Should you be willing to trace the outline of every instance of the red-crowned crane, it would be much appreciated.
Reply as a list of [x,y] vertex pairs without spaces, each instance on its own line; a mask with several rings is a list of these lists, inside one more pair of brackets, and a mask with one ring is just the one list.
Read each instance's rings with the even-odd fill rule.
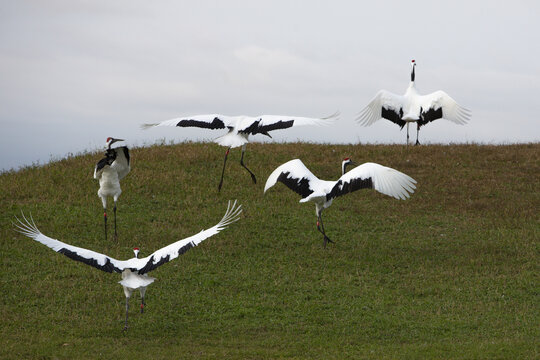
[[267,180],[264,191],[265,192],[279,181],[303,197],[299,202],[315,202],[317,221],[317,230],[324,236],[324,247],[328,242],[332,242],[326,234],[322,219],[322,211],[330,206],[336,197],[361,189],[374,189],[379,192],[403,200],[410,197],[409,193],[414,193],[416,181],[409,176],[394,169],[374,163],[365,163],[356,167],[346,174],[346,168],[353,163],[350,158],[345,158],[342,163],[342,176],[336,181],[319,180],[299,159],[295,159],[281,165],[273,171]]
[[231,205],[230,200],[225,214],[219,223],[212,227],[197,234],[164,247],[143,258],[138,258],[139,248],[134,248],[135,257],[128,260],[118,260],[103,254],[68,244],[51,238],[41,233],[35,224],[32,218],[28,219],[23,215],[24,222],[18,219],[19,223],[15,225],[21,233],[74,260],[79,261],[109,273],[116,272],[122,274],[122,280],[119,282],[123,287],[126,298],[126,313],[124,330],[128,329],[128,321],[129,299],[133,291],[139,289],[141,297],[141,314],[145,305],[144,297],[146,289],[155,279],[147,275],[147,273],[183,254],[203,241],[225,229],[228,225],[238,220],[241,212],[241,205],[236,206],[236,201]]
[[409,142],[409,124],[416,121],[417,127],[417,136],[416,145],[419,145],[418,135],[420,127],[432,121],[439,119],[445,119],[461,125],[465,124],[470,120],[471,112],[461,106],[445,92],[439,90],[427,95],[420,95],[417,91],[415,85],[415,69],[416,63],[414,59],[411,62],[411,80],[408,88],[403,96],[397,95],[385,90],[380,90],[367,106],[360,112],[356,120],[360,125],[367,126],[371,125],[380,119],[384,118],[400,126],[401,130],[406,124],[407,128],[407,145]]
[[218,187],[219,192],[223,183],[223,178],[228,155],[231,148],[242,146],[242,150],[240,162],[241,166],[247,170],[251,176],[253,183],[256,183],[256,178],[252,171],[247,168],[243,161],[247,142],[248,144],[250,135],[262,134],[271,137],[269,133],[270,131],[305,125],[328,125],[333,123],[337,118],[340,113],[336,113],[326,118],[314,118],[276,115],[246,116],[229,116],[216,114],[188,116],[165,121],[155,124],[146,124],[141,127],[144,129],[156,126],[195,127],[210,129],[228,129],[228,133],[215,139],[216,143],[227,148],[220,180]]
[[124,141],[123,139],[119,139],[108,137],[106,141],[107,147],[104,157],[96,164],[94,172],[94,178],[99,180],[100,187],[98,191],[98,195],[102,201],[104,212],[104,219],[105,239],[107,239],[107,197],[112,195],[114,202],[114,234],[116,240],[117,238],[117,223],[116,218],[117,202],[118,198],[122,192],[120,185],[120,181],[130,172],[130,154],[127,146],[111,148],[111,145],[119,141]]

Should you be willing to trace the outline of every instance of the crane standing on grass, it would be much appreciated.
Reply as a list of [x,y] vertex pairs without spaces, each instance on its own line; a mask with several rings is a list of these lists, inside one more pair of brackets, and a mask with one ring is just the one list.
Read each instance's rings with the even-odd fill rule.
[[104,212],[104,218],[105,240],[107,239],[107,196],[112,196],[114,201],[114,235],[117,240],[117,223],[116,219],[117,201],[122,191],[120,187],[120,182],[130,171],[130,154],[127,146],[111,148],[112,143],[125,140],[108,137],[106,141],[107,147],[104,157],[96,164],[94,172],[94,178],[99,180],[100,187],[98,191],[98,195],[102,201]]
[[253,183],[257,183],[254,173],[244,165],[244,155],[250,135],[262,134],[270,137],[269,132],[275,130],[306,125],[328,125],[338,118],[339,113],[336,113],[326,118],[314,118],[272,115],[250,116],[227,116],[218,114],[189,116],[165,121],[155,124],[146,124],[141,127],[144,129],[156,126],[195,127],[210,129],[228,129],[228,133],[215,139],[216,143],[227,148],[225,155],[220,181],[218,187],[219,192],[223,183],[223,178],[228,155],[231,148],[242,146],[242,150],[240,162],[241,166],[247,170],[251,176]]
[[364,188],[374,189],[381,193],[391,196],[397,199],[407,199],[414,190],[416,181],[409,176],[394,169],[374,163],[365,163],[346,173],[347,166],[354,164],[350,158],[345,158],[342,163],[342,176],[336,181],[319,180],[299,159],[295,159],[281,165],[272,172],[266,183],[264,193],[279,181],[303,197],[300,202],[312,201],[316,204],[317,230],[324,236],[324,246],[332,240],[326,235],[322,219],[322,211],[330,206],[336,197]]
[[206,239],[218,233],[232,223],[238,220],[241,212],[241,205],[236,206],[236,201],[231,205],[230,200],[227,210],[220,222],[211,228],[185,239],[178,241],[158,250],[144,258],[138,258],[139,248],[134,248],[135,257],[124,261],[118,260],[103,254],[68,244],[51,238],[41,233],[31,217],[30,221],[23,215],[24,222],[17,218],[19,224],[14,224],[21,233],[74,260],[79,261],[109,273],[115,272],[123,274],[120,283],[123,287],[126,298],[126,313],[124,330],[128,329],[128,319],[129,299],[133,291],[139,289],[141,296],[141,314],[145,305],[144,297],[146,289],[155,279],[147,275],[147,273],[183,254]]
[[406,124],[407,128],[407,146],[409,142],[409,124],[416,121],[417,127],[417,136],[416,145],[420,144],[418,139],[419,129],[422,126],[432,121],[439,119],[446,119],[460,125],[466,124],[470,120],[471,112],[461,106],[445,92],[440,90],[426,95],[420,95],[416,89],[415,84],[415,71],[416,63],[414,59],[411,62],[411,80],[408,88],[403,96],[397,95],[385,90],[380,90],[367,106],[360,113],[356,120],[361,125],[368,126],[383,118],[388,120],[400,126],[401,130]]

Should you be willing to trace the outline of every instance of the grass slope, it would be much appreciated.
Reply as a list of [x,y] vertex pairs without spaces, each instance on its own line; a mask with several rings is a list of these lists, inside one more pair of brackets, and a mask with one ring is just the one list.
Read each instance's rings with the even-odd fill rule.
[[[93,167],[101,154],[84,155],[0,175],[1,222],[0,243],[1,299],[0,358],[128,358],[325,358],[509,358],[538,358],[540,353],[539,240],[540,178],[540,144],[497,146],[460,145],[415,147],[370,145],[250,144],[245,161],[258,177],[256,186],[238,163],[240,151],[232,150],[221,195],[216,192],[225,149],[213,144],[188,143],[179,145],[132,149],[132,172],[123,180],[119,208],[119,241],[103,241],[101,202],[96,194],[98,185],[92,178]],[[125,300],[117,274],[108,274],[71,260],[13,231],[12,220],[21,210],[32,215],[43,234],[122,259],[132,258],[132,247],[141,246],[141,256],[217,223],[224,213],[228,199],[238,199],[245,207],[241,220],[178,259],[150,273],[158,280],[148,288],[146,314],[138,314],[139,293],[131,299],[130,331],[122,333]],[[418,180],[418,190],[408,201],[398,201],[371,191],[359,191],[338,199],[324,214],[327,233],[336,242],[323,249],[312,204],[299,204],[299,197],[280,183],[263,196],[264,183],[272,170],[285,161],[299,157],[319,178],[338,179],[341,159],[349,155],[358,163],[373,161],[403,171]]]

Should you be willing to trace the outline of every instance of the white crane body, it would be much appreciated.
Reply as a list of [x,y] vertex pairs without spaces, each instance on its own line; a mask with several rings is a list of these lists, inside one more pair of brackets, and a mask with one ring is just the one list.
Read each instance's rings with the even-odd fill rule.
[[210,129],[228,129],[227,133],[215,139],[216,143],[227,148],[220,180],[218,187],[219,192],[223,183],[223,176],[228,155],[231,148],[242,147],[242,153],[240,163],[250,174],[253,182],[256,183],[256,178],[252,171],[246,167],[243,161],[246,146],[249,142],[249,136],[260,134],[271,137],[269,133],[271,131],[299,126],[312,125],[330,125],[336,120],[339,114],[337,113],[325,118],[316,118],[289,116],[285,115],[237,116],[230,116],[218,114],[213,114],[197,115],[178,118],[173,119],[154,124],[146,124],[142,126],[144,129],[152,127],[170,126],[177,127],[196,127]]
[[365,163],[346,173],[346,167],[353,162],[347,157],[342,163],[342,176],[336,181],[320,180],[299,159],[295,159],[281,165],[272,172],[265,185],[264,193],[279,181],[303,197],[300,202],[312,202],[316,205],[317,229],[324,235],[324,245],[331,241],[326,235],[322,221],[322,211],[330,206],[336,197],[364,188],[372,188],[379,192],[397,199],[406,199],[414,192],[416,181],[409,176],[394,169],[374,163]]
[[115,238],[117,238],[116,213],[117,203],[118,199],[122,192],[120,185],[120,181],[130,172],[130,156],[128,147],[124,146],[115,148],[111,148],[112,143],[125,140],[121,139],[117,139],[110,137],[106,141],[108,145],[104,157],[96,164],[93,177],[98,180],[100,186],[97,193],[102,202],[104,213],[104,221],[105,239],[107,239],[107,197],[113,197],[114,205],[114,218]]
[[218,224],[187,238],[175,242],[158,250],[144,258],[138,258],[139,247],[134,249],[135,257],[128,260],[118,260],[109,256],[90,250],[71,245],[49,237],[39,231],[32,218],[28,219],[23,215],[23,220],[17,219],[19,224],[15,224],[19,232],[70,258],[109,273],[115,272],[121,274],[122,278],[119,282],[123,287],[126,298],[126,318],[125,329],[127,329],[128,309],[128,301],[133,291],[139,289],[142,298],[141,313],[144,306],[144,297],[146,289],[155,279],[147,275],[147,273],[183,254],[203,241],[225,229],[229,225],[238,220],[242,210],[235,200],[232,206],[230,200],[225,214]]
[[407,145],[409,138],[409,123],[417,123],[417,139],[416,144],[419,144],[418,138],[419,128],[428,123],[438,119],[445,119],[460,125],[466,124],[470,120],[471,114],[469,110],[462,107],[451,97],[445,92],[440,90],[426,95],[420,95],[415,86],[415,70],[416,62],[412,60],[411,80],[407,89],[404,95],[397,95],[385,90],[380,90],[376,95],[359,114],[356,120],[361,125],[368,126],[381,119],[386,119],[398,125],[402,128],[407,124]]

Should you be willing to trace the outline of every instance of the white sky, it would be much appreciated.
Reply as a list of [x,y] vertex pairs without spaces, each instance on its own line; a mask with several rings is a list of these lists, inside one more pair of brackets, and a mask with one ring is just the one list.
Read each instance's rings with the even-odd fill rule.
[[[442,119],[427,125],[420,130],[421,143],[455,143],[470,142],[507,143],[540,141],[538,114],[540,108],[540,1],[504,1],[296,1],[292,0],[254,1],[22,1],[0,0],[0,169],[9,169],[102,147],[107,136],[126,138],[130,145],[152,144],[157,140],[210,140],[226,132],[197,129],[163,128],[140,130],[139,125],[186,115],[217,113],[232,115],[286,114],[300,116],[321,117],[340,111],[342,116],[333,128],[306,127],[272,132],[275,141],[303,141],[337,143],[405,143],[405,131],[383,119],[368,128],[359,126],[352,120],[381,88],[401,95],[409,84],[411,59],[417,60],[416,83],[420,94],[442,89],[474,113],[471,122],[463,127]],[[264,140],[265,136],[257,135],[254,140]]]

